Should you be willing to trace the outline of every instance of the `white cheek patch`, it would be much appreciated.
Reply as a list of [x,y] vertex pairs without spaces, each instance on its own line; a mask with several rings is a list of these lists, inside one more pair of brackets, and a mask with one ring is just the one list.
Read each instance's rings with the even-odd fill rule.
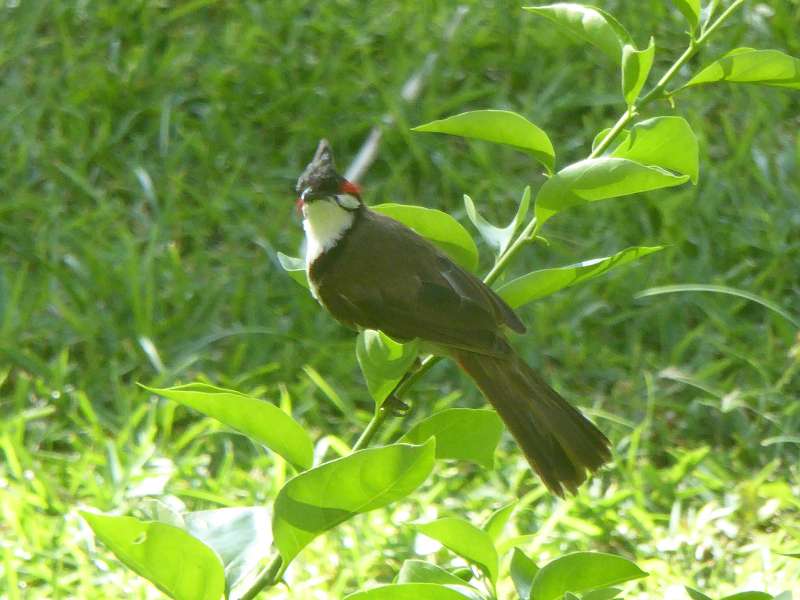
[[303,225],[306,236],[306,270],[324,252],[332,247],[345,233],[352,225],[355,217],[354,213],[338,204],[335,200],[321,199],[309,203],[305,203],[303,207],[304,220]]

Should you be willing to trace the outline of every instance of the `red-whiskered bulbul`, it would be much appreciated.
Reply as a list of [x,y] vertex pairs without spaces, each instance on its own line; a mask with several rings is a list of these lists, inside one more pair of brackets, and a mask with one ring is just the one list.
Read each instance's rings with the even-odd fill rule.
[[378,329],[400,341],[417,338],[432,345],[436,353],[450,356],[471,376],[504,421],[532,466],[552,492],[562,497],[565,489],[574,492],[588,474],[610,459],[609,440],[575,408],[567,402],[515,353],[503,334],[506,328],[523,334],[526,328],[509,306],[487,285],[457,264],[425,238],[399,222],[367,208],[361,200],[361,189],[337,173],[329,143],[322,139],[314,157],[296,183],[306,237],[306,268],[313,295],[338,321],[352,328]]

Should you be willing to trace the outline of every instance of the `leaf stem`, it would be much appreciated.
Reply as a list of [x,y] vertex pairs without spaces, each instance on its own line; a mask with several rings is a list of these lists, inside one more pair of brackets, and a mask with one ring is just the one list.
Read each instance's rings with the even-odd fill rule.
[[260,592],[269,587],[272,587],[278,583],[275,579],[281,568],[283,563],[281,555],[276,555],[270,563],[262,572],[254,583],[238,600],[251,600],[257,596]]

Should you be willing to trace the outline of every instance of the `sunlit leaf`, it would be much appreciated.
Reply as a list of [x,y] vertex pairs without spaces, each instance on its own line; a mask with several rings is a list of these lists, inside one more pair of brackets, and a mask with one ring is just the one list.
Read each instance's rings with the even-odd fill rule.
[[433,583],[404,583],[379,586],[369,590],[360,592],[346,596],[344,600],[465,600],[480,600],[481,596],[472,588],[465,585],[441,585]]
[[590,591],[583,594],[581,600],[612,600],[618,597],[621,592],[621,589],[612,587],[608,587]]
[[272,541],[270,521],[271,513],[269,509],[262,507],[232,507],[211,510],[183,513],[186,530],[214,550],[222,561],[228,588],[232,589],[258,567],[259,563],[269,555]]
[[313,457],[313,446],[310,438],[305,429],[289,415],[276,406],[266,401],[231,390],[200,383],[194,383],[162,389],[140,386],[149,391],[194,409],[223,423],[273,450],[299,469],[306,469],[311,466]]
[[452,217],[445,212],[419,206],[387,203],[370,207],[374,210],[401,222],[432,242],[457,263],[469,271],[473,271],[477,268],[478,260],[478,251],[474,241],[465,228]]
[[518,548],[514,548],[511,561],[510,572],[515,588],[521,600],[529,600],[530,594],[534,579],[539,570],[535,563]]
[[149,521],[141,521],[132,517],[112,516],[81,512],[81,516],[88,522],[97,537],[128,567],[151,582],[162,591],[176,600],[220,600],[225,591],[225,578],[223,566],[219,556],[209,547],[182,529],[164,523]]
[[611,154],[614,157],[628,159],[647,165],[655,165],[684,175],[688,175],[693,183],[697,183],[699,175],[699,151],[697,138],[688,122],[680,116],[663,116],[649,119],[638,123],[624,136]]
[[289,256],[279,252],[277,254],[280,265],[292,279],[304,287],[308,289],[310,286],[307,278],[305,260],[301,258]]
[[648,255],[663,250],[663,245],[653,247],[634,247],[628,248],[608,257],[592,259],[568,266],[538,270],[527,274],[508,282],[500,287],[497,292],[513,309],[571,286],[602,275],[613,269],[632,262]]
[[621,60],[622,49],[625,43],[631,43],[631,37],[622,25],[610,14],[595,7],[571,3],[557,3],[552,5],[523,7],[523,9],[549,19],[566,32],[580,40],[595,46],[618,64]]
[[655,42],[651,36],[650,42],[647,48],[643,50],[639,50],[631,44],[627,44],[623,47],[622,60],[622,85],[623,95],[628,105],[631,106],[636,102],[643,87],[646,82],[653,63],[655,52]]
[[534,579],[530,596],[536,600],[558,600],[568,591],[578,593],[598,588],[603,588],[647,576],[635,563],[617,555],[593,552],[577,552],[561,556],[541,568]]
[[485,242],[495,249],[497,254],[500,255],[505,251],[513,240],[517,231],[526,218],[530,202],[531,190],[529,186],[526,187],[514,218],[508,226],[501,228],[493,225],[484,219],[479,213],[472,200],[468,195],[464,195],[464,202],[467,215],[478,230]]
[[704,84],[722,81],[741,83],[747,83],[794,89],[800,89],[800,59],[793,57],[774,49],[761,50],[749,48],[739,48],[729,52],[721,58],[704,68],[687,83],[683,88]]
[[768,593],[756,591],[747,591],[725,596],[719,600],[773,600],[773,596]]
[[494,542],[497,542],[506,526],[510,517],[519,502],[513,501],[498,509],[492,513],[483,528],[490,536]]
[[345,457],[328,462],[296,476],[281,489],[274,504],[273,525],[273,538],[286,566],[314,538],[357,514],[383,507],[408,495],[424,482],[433,467],[435,456],[435,442],[431,440],[420,446],[400,444],[362,450]]
[[359,333],[356,344],[356,355],[369,390],[379,408],[405,374],[416,358],[418,353],[418,343],[414,341],[402,344],[395,341],[381,332],[370,330],[364,330]]
[[492,468],[494,463],[494,453],[502,434],[504,427],[495,410],[485,409],[451,408],[436,413],[419,422],[401,438],[404,442],[421,444],[432,437],[436,437],[436,458],[441,459],[452,459],[472,461],[487,468]]
[[486,573],[491,581],[496,583],[499,569],[499,558],[492,539],[489,534],[467,521],[457,518],[443,518],[432,522],[416,525],[416,529],[421,533],[439,542],[456,554],[481,567]]
[[539,191],[535,204],[535,212],[540,227],[548,219],[559,212],[576,205],[680,185],[688,180],[688,176],[680,176],[670,173],[659,167],[644,165],[628,159],[603,157],[583,160],[568,166],[546,181]]
[[694,31],[697,27],[699,23],[701,8],[701,0],[672,0],[673,5],[683,14],[690,26],[690,30]]
[[695,589],[687,586],[685,586],[685,590],[692,600],[712,600],[710,597]]
[[466,583],[464,579],[437,566],[431,563],[419,560],[409,559],[404,562],[398,574],[395,583],[397,584],[412,583],[430,583],[444,585],[451,589],[456,590],[463,595],[471,600],[483,600],[484,598],[476,589]]
[[463,113],[415,127],[411,131],[442,133],[508,145],[529,152],[551,173],[554,167],[555,152],[550,139],[544,131],[521,115],[510,111],[491,110],[479,110]]

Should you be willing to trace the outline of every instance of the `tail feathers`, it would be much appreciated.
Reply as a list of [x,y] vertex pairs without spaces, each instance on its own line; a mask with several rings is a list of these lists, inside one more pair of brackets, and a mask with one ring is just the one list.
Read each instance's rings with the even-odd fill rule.
[[574,493],[587,476],[587,471],[594,471],[610,459],[609,441],[593,424],[554,390],[516,354],[503,357],[493,357],[459,350],[455,357],[467,373],[471,376],[501,417],[523,451],[530,465],[552,492],[563,497],[565,489]]

